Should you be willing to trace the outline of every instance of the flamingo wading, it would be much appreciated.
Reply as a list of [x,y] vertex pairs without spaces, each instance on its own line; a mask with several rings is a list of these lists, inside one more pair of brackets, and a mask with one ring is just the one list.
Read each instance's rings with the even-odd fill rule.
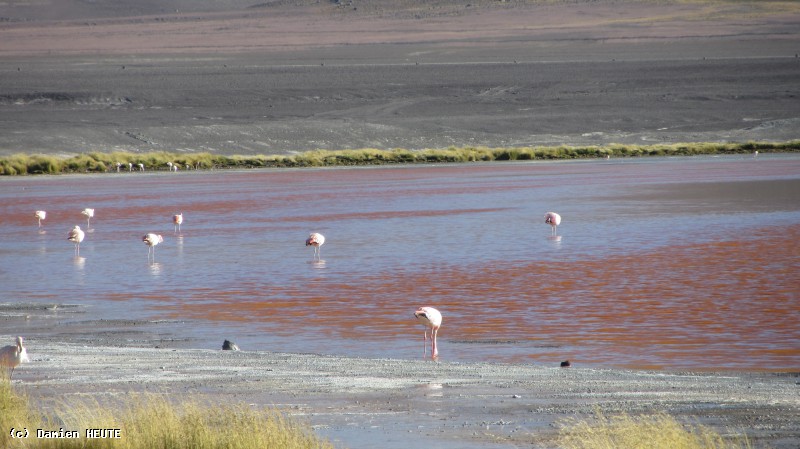
[[550,224],[552,231],[552,235],[557,235],[557,227],[561,222],[561,217],[558,213],[552,212],[547,212],[545,215],[545,223]]
[[83,230],[76,224],[75,227],[69,232],[68,237],[68,241],[75,243],[75,255],[78,256],[80,252],[80,243],[85,239],[85,234]]
[[183,217],[182,212],[181,213],[174,215],[173,216],[173,222],[175,226],[175,233],[179,233],[180,231],[180,227],[183,221]]
[[46,211],[42,210],[37,210],[34,215],[38,222],[38,225],[41,229],[42,224],[42,220],[45,220],[46,216]]
[[318,233],[311,233],[307,240],[305,241],[306,246],[314,246],[314,256],[316,259],[320,259],[320,247],[325,243],[325,238],[322,234]]
[[87,229],[91,228],[90,227],[90,219],[94,217],[95,209],[91,208],[86,208],[80,213],[83,215],[87,218]]
[[163,236],[153,233],[149,233],[143,236],[142,240],[148,247],[148,261],[150,260],[150,256],[152,252],[153,263],[155,260],[155,246],[163,242]]
[[14,369],[22,363],[29,362],[29,360],[26,349],[23,345],[23,337],[17,336],[15,345],[8,345],[0,348],[0,365],[10,372],[8,375],[10,379]]
[[438,331],[442,323],[442,315],[438,310],[432,307],[421,307],[415,311],[414,315],[418,322],[426,327],[424,335],[424,339],[425,343],[423,356],[427,355],[427,344],[428,334],[430,330],[431,348],[431,357],[434,359],[438,358],[437,337]]

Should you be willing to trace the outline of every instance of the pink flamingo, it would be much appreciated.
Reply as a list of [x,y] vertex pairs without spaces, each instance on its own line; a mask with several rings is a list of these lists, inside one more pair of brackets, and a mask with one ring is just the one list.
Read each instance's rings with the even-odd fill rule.
[[23,338],[19,335],[16,339],[16,345],[8,345],[0,348],[0,366],[1,366],[9,370],[9,379],[10,379],[14,369],[22,363],[29,362],[29,360],[26,349],[23,345]]
[[305,242],[306,246],[314,246],[314,254],[315,258],[320,259],[320,247],[325,243],[325,238],[322,234],[318,233],[311,233],[309,237]]
[[86,208],[80,213],[83,215],[88,218],[87,219],[87,229],[91,228],[90,227],[90,219],[94,217],[95,209],[91,208]]
[[414,314],[415,318],[423,325],[426,326],[424,337],[425,342],[423,355],[425,356],[427,352],[427,345],[428,333],[430,329],[431,347],[432,358],[434,359],[438,358],[437,339],[438,331],[442,323],[442,315],[438,310],[432,307],[420,307]]
[[38,221],[38,225],[41,229],[42,223],[41,225],[42,220],[45,220],[46,216],[46,211],[42,210],[37,210],[34,215],[35,217]]
[[175,226],[175,233],[181,232],[180,231],[180,225],[181,225],[183,221],[183,217],[182,212],[181,213],[174,215],[173,216],[173,222]]
[[79,254],[79,249],[80,243],[85,239],[85,233],[78,225],[74,225],[76,226],[69,232],[68,236],[68,240],[75,244],[75,253],[77,257]]
[[163,242],[163,236],[153,233],[149,233],[143,236],[142,240],[148,247],[148,262],[150,259],[150,255],[152,251],[153,263],[155,260],[155,252],[154,247],[159,244]]
[[558,213],[552,212],[547,212],[545,215],[545,223],[550,224],[552,228],[552,235],[556,236],[557,232],[557,227],[561,222],[561,217]]

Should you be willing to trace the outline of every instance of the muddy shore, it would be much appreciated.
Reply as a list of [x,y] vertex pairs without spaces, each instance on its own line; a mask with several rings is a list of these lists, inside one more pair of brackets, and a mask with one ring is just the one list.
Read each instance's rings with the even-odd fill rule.
[[374,448],[441,447],[446,448],[551,447],[563,420],[589,418],[598,411],[609,415],[666,412],[686,422],[710,425],[725,435],[746,434],[756,448],[790,449],[800,444],[800,376],[796,373],[743,372],[736,373],[611,370],[537,365],[437,362],[420,359],[389,359],[264,352],[190,348],[221,347],[221,342],[192,341],[181,337],[180,328],[191,323],[93,319],[84,307],[77,305],[41,305],[5,303],[0,311],[3,328],[2,341],[10,341],[17,333],[26,335],[31,362],[16,370],[12,384],[44,407],[71,397],[92,397],[101,402],[117,400],[122,393],[153,392],[176,398],[192,397],[276,407],[311,424],[318,433],[344,448]]

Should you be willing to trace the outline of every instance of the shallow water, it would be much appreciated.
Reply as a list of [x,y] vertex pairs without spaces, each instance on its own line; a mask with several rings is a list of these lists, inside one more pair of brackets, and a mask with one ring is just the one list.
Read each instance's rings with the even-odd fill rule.
[[[672,369],[797,370],[800,363],[800,155],[762,155],[757,159],[739,156],[357,168],[187,172],[155,172],[0,179],[0,211],[2,215],[0,262],[1,302],[26,302],[86,304],[94,318],[176,320],[169,328],[205,348],[218,348],[226,337],[244,349],[403,358],[422,358],[424,329],[413,321],[413,311],[422,304],[440,308],[445,318],[438,340],[441,360],[520,362],[557,366],[563,359],[582,366]],[[77,258],[65,236],[72,225],[88,225],[80,212],[85,206],[97,209]],[[323,233],[327,239],[317,263],[303,241],[311,231]],[[166,241],[155,248],[155,262],[148,261],[142,234],[160,232]],[[548,209],[564,217],[556,239],[542,217]],[[185,213],[181,233],[174,233],[171,215]],[[49,213],[41,231],[32,215],[39,208]]]

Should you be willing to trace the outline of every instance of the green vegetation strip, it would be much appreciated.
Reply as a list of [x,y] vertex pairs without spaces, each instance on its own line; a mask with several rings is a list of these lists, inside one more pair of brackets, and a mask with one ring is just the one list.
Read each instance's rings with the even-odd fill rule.
[[710,143],[706,142],[647,145],[634,145],[612,144],[601,146],[514,147],[504,148],[473,147],[415,150],[396,149],[390,150],[367,149],[349,150],[317,150],[288,155],[225,156],[208,153],[176,153],[162,152],[140,153],[118,152],[91,152],[68,157],[34,154],[17,154],[0,158],[0,175],[11,175],[112,172],[119,171],[139,170],[140,163],[144,170],[169,170],[169,162],[180,169],[220,169],[225,168],[357,166],[395,164],[472,162],[477,161],[506,161],[655,156],[681,156],[723,154],[776,153],[800,151],[800,140],[781,142]]
[[309,427],[289,419],[276,410],[254,408],[244,404],[238,405],[205,404],[198,401],[173,403],[158,395],[132,395],[119,397],[114,407],[101,405],[91,400],[74,401],[57,403],[46,416],[31,407],[27,398],[14,392],[8,380],[0,380],[0,447],[11,449],[150,449],[154,448],[175,449],[228,449],[232,448],[249,449],[277,448],[290,449],[333,449],[333,444],[317,437]]

